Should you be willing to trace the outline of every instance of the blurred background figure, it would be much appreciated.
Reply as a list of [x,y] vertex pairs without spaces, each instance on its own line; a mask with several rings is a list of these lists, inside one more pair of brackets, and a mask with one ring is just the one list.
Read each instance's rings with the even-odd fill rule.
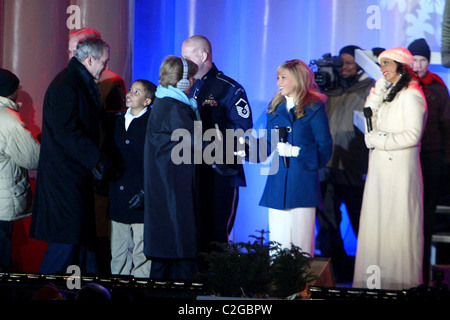
[[352,280],[354,261],[347,255],[341,233],[341,226],[342,216],[341,207],[344,203],[354,233],[357,238],[364,186],[368,163],[368,151],[364,142],[364,133],[353,125],[353,111],[362,111],[367,97],[375,82],[355,61],[355,50],[360,48],[354,45],[349,45],[342,48],[339,53],[339,57],[342,61],[342,65],[339,69],[337,75],[338,79],[336,87],[323,92],[328,96],[325,104],[329,122],[330,130],[333,140],[333,154],[326,167],[320,170],[321,176],[321,185],[324,205],[323,210],[318,210],[318,219],[319,229],[316,239],[316,244],[322,256],[331,258],[334,273],[337,282],[346,282]]
[[444,82],[439,76],[428,69],[430,62],[431,51],[425,39],[421,38],[412,42],[408,47],[414,58],[414,64],[413,68],[420,78],[424,85],[424,91],[427,103],[428,111],[427,119],[421,145],[420,157],[422,169],[424,188],[424,247],[423,270],[424,284],[428,284],[430,277],[430,262],[431,238],[434,231],[436,207],[440,199],[442,190],[447,190],[446,186],[450,184],[449,180],[442,179],[446,167],[450,166],[450,99],[448,90]]
[[91,283],[84,285],[75,295],[74,300],[79,301],[110,301],[111,299],[111,295],[109,291],[104,287],[96,283]]
[[31,134],[18,111],[20,106],[16,104],[17,92],[20,82],[16,75],[8,70],[0,69],[0,182],[0,272],[11,272],[11,251],[13,227],[14,221],[31,215],[32,193],[29,180],[28,170],[32,170],[37,169],[40,150],[40,145]]

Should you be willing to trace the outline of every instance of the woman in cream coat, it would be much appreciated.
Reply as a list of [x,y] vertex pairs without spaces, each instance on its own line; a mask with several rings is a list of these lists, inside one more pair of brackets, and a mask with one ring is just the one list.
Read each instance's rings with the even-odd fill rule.
[[383,76],[377,82],[366,100],[366,106],[373,110],[372,120],[373,130],[365,135],[366,145],[370,149],[368,173],[364,193],[360,221],[353,286],[358,288],[381,289],[404,289],[420,285],[422,281],[423,229],[423,184],[419,158],[420,144],[426,118],[426,102],[417,75],[412,71],[413,57],[406,48],[400,47],[383,51],[378,58]]

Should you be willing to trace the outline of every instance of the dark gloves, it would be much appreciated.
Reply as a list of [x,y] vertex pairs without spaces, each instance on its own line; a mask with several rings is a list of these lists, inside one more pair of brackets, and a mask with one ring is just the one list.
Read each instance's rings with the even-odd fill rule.
[[[238,171],[224,164],[213,163],[211,166],[213,170],[217,173],[222,176],[233,176],[238,174]],[[213,142],[207,142],[205,141],[203,145],[203,149],[211,145],[215,145],[217,144],[216,140],[211,141]],[[221,148],[221,146],[215,146],[213,150],[217,148]]]
[[217,164],[213,163],[212,165],[212,169],[217,173],[222,176],[233,176],[238,174],[238,171],[224,164]]
[[129,202],[129,209],[134,210],[139,210],[144,208],[144,192],[145,191],[141,190],[131,198]]
[[111,170],[112,165],[111,164],[110,160],[106,157],[103,157],[94,167],[92,170],[93,176],[98,180],[103,180],[108,174]]

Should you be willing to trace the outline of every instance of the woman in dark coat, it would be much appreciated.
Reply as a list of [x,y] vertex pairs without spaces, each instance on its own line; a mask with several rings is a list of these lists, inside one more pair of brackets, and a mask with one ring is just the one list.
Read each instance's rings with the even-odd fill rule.
[[[191,279],[196,272],[197,242],[196,211],[196,190],[195,167],[190,141],[194,136],[194,128],[196,117],[196,103],[186,95],[194,81],[193,77],[197,71],[197,66],[192,62],[183,58],[167,56],[160,67],[159,85],[156,92],[156,97],[148,123],[144,154],[144,181],[145,203],[144,234],[144,252],[148,258],[152,260],[152,264],[150,277],[156,279]],[[176,151],[179,145],[187,142],[188,161],[180,162],[180,158],[187,159]],[[172,140],[172,136],[176,136],[177,132],[185,134]]]
[[[98,146],[100,126],[100,96],[94,79],[99,78],[109,59],[109,46],[100,39],[88,39],[79,43],[75,56],[69,62],[67,67],[57,75],[48,88],[44,99],[41,148],[38,167],[30,235],[33,238],[49,242],[48,248],[41,265],[40,273],[65,273],[68,266],[75,263],[83,268],[84,260],[77,260],[80,247],[87,248],[95,238],[94,191],[92,170],[102,159]],[[96,272],[95,264],[91,264],[92,268],[86,272]],[[79,259],[86,259],[85,255]]]
[[269,151],[276,148],[271,143],[273,130],[277,130],[281,134],[281,129],[286,128],[287,132],[284,142],[278,142],[276,147],[280,157],[276,156],[275,160],[280,160],[278,170],[268,177],[260,205],[269,207],[269,222],[270,240],[278,242],[284,247],[290,247],[292,243],[314,256],[315,209],[321,205],[321,197],[318,170],[326,164],[331,157],[332,149],[332,140],[324,105],[326,97],[320,93],[314,81],[314,75],[310,68],[303,62],[299,60],[292,60],[284,63],[277,70],[277,81],[279,90],[273,99],[270,105],[267,118],[268,146]]

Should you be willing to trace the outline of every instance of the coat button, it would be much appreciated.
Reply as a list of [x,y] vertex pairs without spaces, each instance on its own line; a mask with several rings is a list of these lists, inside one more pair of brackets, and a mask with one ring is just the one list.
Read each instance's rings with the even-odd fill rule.
[[119,188],[121,191],[124,190],[124,186],[120,186]]
[[129,140],[125,140],[125,143],[128,144],[131,142]]

